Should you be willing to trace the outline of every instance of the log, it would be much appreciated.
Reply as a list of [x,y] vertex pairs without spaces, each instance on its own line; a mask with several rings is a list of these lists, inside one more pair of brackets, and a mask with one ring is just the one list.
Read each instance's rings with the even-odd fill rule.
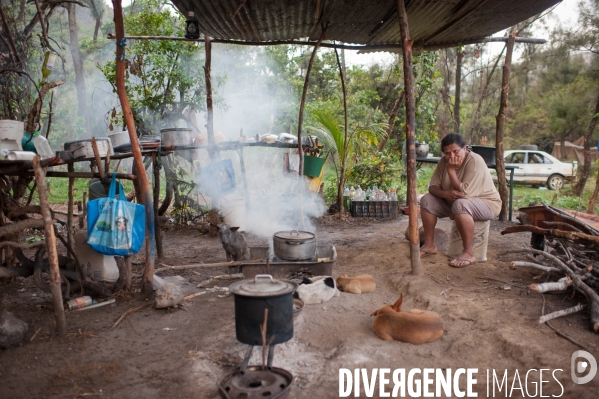
[[52,217],[49,209],[46,184],[45,171],[40,164],[40,157],[36,156],[33,161],[35,176],[38,188],[39,200],[42,213],[46,239],[49,263],[49,269],[50,285],[52,293],[54,310],[56,321],[58,335],[60,339],[64,339],[67,333],[65,316],[61,290],[61,280],[59,268],[56,240],[54,233],[54,227],[52,223]]
[[510,253],[517,253],[526,252],[538,255],[541,255],[547,259],[554,261],[565,273],[572,281],[576,288],[583,292],[587,297],[591,301],[595,301],[599,303],[599,294],[583,282],[580,277],[567,266],[562,260],[555,256],[546,252],[538,250],[527,248],[521,248],[521,249],[505,251],[497,255],[500,257]]
[[530,262],[516,261],[514,261],[510,264],[514,267],[529,267],[533,268],[547,272],[560,272],[561,270],[557,268],[545,266]]
[[5,225],[0,227],[0,237],[17,233],[21,233],[23,230],[27,229],[34,228],[38,229],[44,227],[44,221],[41,219],[28,219],[25,220]]
[[143,163],[142,155],[138,140],[134,118],[131,109],[125,85],[125,71],[124,24],[121,0],[112,0],[113,4],[116,39],[116,73],[115,83],[124,118],[129,134],[135,166],[137,170],[140,193],[146,212],[146,223],[145,252],[146,262],[143,276],[141,289],[148,299],[154,295],[153,289],[154,260],[154,216],[148,178]]
[[115,256],[115,260],[119,271],[119,276],[112,288],[112,293],[115,293],[124,289],[126,285],[127,279],[127,269],[124,258],[120,256]]
[[412,49],[414,42],[410,38],[407,13],[404,0],[396,0],[396,6],[400,31],[402,42],[405,103],[406,124],[405,126],[406,136],[407,174],[407,200],[409,208],[409,232],[410,236],[409,243],[410,249],[411,271],[413,275],[422,275],[424,271],[421,264],[419,235],[418,232],[418,214],[416,190],[417,189],[416,170],[415,139],[415,103]]
[[186,265],[172,266],[161,264],[162,268],[157,269],[155,272],[156,273],[162,272],[168,270],[181,270],[197,268],[210,268],[227,267],[249,265],[266,265],[265,260],[258,260],[256,261],[237,261],[223,262],[207,264],[202,263],[200,264],[192,264]]
[[[74,192],[75,178],[70,177],[68,181],[68,203],[67,226],[67,246],[70,247],[74,244],[74,228],[73,223],[74,201]],[[68,172],[74,172],[74,164],[70,162],[67,166],[68,168]],[[77,263],[79,267],[79,263],[77,262]]]
[[553,319],[564,316],[574,313],[578,312],[584,309],[587,306],[583,305],[580,304],[574,307],[550,313],[539,318],[538,323],[541,324]]
[[582,240],[594,243],[595,244],[599,244],[599,236],[596,236],[577,232],[573,232],[565,231],[554,229],[544,229],[536,226],[528,225],[517,225],[515,226],[511,226],[507,228],[500,233],[503,235],[512,233],[525,232],[531,232],[537,234],[548,236],[552,236],[572,240]]
[[566,289],[572,284],[572,280],[567,277],[563,277],[556,282],[551,282],[536,284],[532,284],[527,287],[531,290],[536,293],[543,293],[553,291],[561,291]]
[[592,328],[595,333],[599,333],[599,302],[593,301],[592,300],[591,313],[591,322]]
[[22,244],[10,241],[3,241],[5,242],[0,242],[0,248],[7,246],[14,247],[12,248],[27,249],[31,249],[40,246],[44,246],[46,242],[42,241],[36,242],[28,244]]

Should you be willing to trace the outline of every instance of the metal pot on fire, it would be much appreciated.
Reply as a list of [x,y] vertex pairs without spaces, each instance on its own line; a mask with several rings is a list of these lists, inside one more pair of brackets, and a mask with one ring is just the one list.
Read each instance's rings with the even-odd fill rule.
[[297,290],[298,284],[287,280],[275,279],[270,275],[257,275],[252,279],[247,279],[233,283],[230,287],[230,291],[234,294],[236,335],[237,340],[248,345],[262,345],[262,338],[260,328],[264,321],[265,309],[268,309],[266,338],[268,344],[273,345],[289,341],[293,336],[293,293]]
[[290,230],[292,231],[281,231],[274,234],[273,239],[273,247],[275,256],[280,259],[294,261],[310,260],[316,257],[316,237],[314,233],[306,231]]

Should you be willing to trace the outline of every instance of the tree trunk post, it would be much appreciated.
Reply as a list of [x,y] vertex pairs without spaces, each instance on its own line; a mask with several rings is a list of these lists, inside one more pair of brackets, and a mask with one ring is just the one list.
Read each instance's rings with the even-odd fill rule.
[[154,254],[154,214],[148,177],[143,163],[143,159],[137,136],[136,129],[130,105],[126,92],[124,80],[125,67],[124,46],[125,46],[123,17],[121,0],[112,0],[113,4],[116,39],[116,87],[130,139],[134,161],[137,171],[139,184],[142,191],[141,195],[144,201],[146,218],[146,228],[145,247],[146,263],[142,280],[142,291],[149,299],[153,294]]
[[159,165],[157,161],[157,155],[154,151],[152,154],[153,166],[153,178],[154,182],[153,195],[154,215],[155,227],[155,237],[156,249],[158,258],[164,258],[163,250],[162,241],[162,236],[160,226],[160,221],[158,216],[159,210],[160,183],[160,169]]
[[459,134],[460,132],[460,116],[461,94],[461,73],[463,56],[462,52],[459,47],[455,49],[457,54],[456,65],[455,90],[454,115],[455,132]]
[[341,154],[341,162],[338,191],[338,195],[339,217],[342,218],[344,211],[343,194],[345,182],[345,176],[348,141],[348,124],[347,101],[347,92],[345,84],[345,69],[340,60],[337,50],[335,48],[335,53],[339,71],[342,87],[344,114],[344,135],[343,154]]
[[591,164],[592,163],[590,155],[590,144],[591,138],[599,120],[599,96],[598,96],[594,111],[591,117],[591,120],[585,134],[584,151],[584,163],[581,176],[576,185],[574,191],[576,196],[580,196],[582,193],[586,184],[586,182],[590,174]]
[[315,45],[309,61],[306,73],[300,105],[299,109],[298,126],[298,135],[297,133],[298,140],[299,162],[299,175],[302,176],[303,172],[304,157],[302,143],[302,133],[303,117],[305,104],[309,83],[309,79],[314,59],[317,52],[321,44],[324,39],[328,25],[322,27],[321,34],[318,41]]
[[206,91],[207,114],[206,119],[207,121],[206,126],[207,130],[208,150],[211,160],[214,160],[216,155],[214,134],[213,115],[213,103],[211,79],[211,39],[209,36],[205,36],[205,63],[204,67]]
[[49,265],[49,282],[53,300],[53,305],[57,328],[58,337],[62,339],[66,338],[67,328],[61,289],[61,280],[56,243],[56,238],[54,232],[54,228],[48,202],[46,181],[44,168],[40,165],[40,156],[35,156],[33,163],[38,190],[40,206],[44,224],[45,234]]
[[77,95],[79,114],[80,117],[84,118],[85,126],[88,131],[90,130],[89,122],[87,114],[88,110],[85,86],[85,80],[83,70],[83,62],[81,58],[81,54],[79,48],[78,30],[76,16],[76,3],[67,3],[66,6],[68,12],[68,16],[70,40],[69,45],[74,67]]
[[412,274],[417,275],[423,275],[423,270],[421,264],[418,225],[418,208],[416,192],[416,167],[415,144],[415,104],[412,51],[413,41],[410,39],[408,21],[404,0],[396,0],[396,4],[402,41],[403,61],[404,82],[406,115],[406,137],[407,171],[408,183],[407,196],[409,211],[409,236],[410,254]]
[[379,152],[382,152],[384,149],[388,140],[391,136],[392,131],[394,126],[396,117],[403,102],[405,97],[405,94],[403,90],[399,90],[398,99],[396,100],[392,109],[390,113],[388,121],[387,134],[380,142],[378,148],[377,148]]
[[499,220],[506,221],[509,213],[509,193],[506,181],[505,165],[503,156],[504,152],[503,146],[505,126],[505,122],[508,104],[509,86],[509,81],[511,69],[511,62],[515,39],[515,33],[513,32],[509,35],[506,52],[505,62],[503,69],[501,96],[499,111],[496,117],[496,166],[499,192],[502,203],[502,208],[499,216]]
[[[73,231],[74,233],[73,224],[74,200],[74,191],[75,177],[69,177],[68,186],[68,196],[67,235],[67,242],[68,246],[72,248],[74,242]],[[67,166],[69,173],[74,173],[74,167],[73,162],[69,162]],[[71,257],[70,252],[68,257]]]

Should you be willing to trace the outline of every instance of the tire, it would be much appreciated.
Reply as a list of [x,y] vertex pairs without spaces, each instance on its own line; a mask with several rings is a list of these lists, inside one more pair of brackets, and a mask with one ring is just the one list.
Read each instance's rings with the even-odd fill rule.
[[536,151],[538,150],[538,146],[536,145],[520,145],[520,150],[529,150]]
[[563,188],[564,186],[564,178],[560,175],[556,174],[552,174],[548,179],[546,184],[548,189],[551,190],[559,190]]

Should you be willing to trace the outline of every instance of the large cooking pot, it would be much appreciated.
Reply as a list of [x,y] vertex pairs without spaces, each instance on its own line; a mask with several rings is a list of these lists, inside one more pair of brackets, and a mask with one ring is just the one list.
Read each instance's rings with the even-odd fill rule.
[[[233,283],[230,287],[230,291],[234,294],[235,310],[236,338],[241,342],[250,345],[262,345],[262,340],[260,327],[263,323],[265,310],[268,309],[267,326],[267,331],[266,335],[268,343],[273,345],[289,341],[293,336],[293,294],[299,285],[290,281],[273,279],[272,275],[256,275],[254,279],[247,279]],[[269,342],[272,336],[274,341]]]
[[194,135],[191,129],[187,128],[168,128],[166,129],[161,129],[161,142],[162,146],[189,146],[193,145]]
[[[93,151],[92,142],[91,138],[85,140],[81,140],[66,142],[64,144],[64,150],[72,153],[72,159],[85,158],[93,158],[95,155]],[[108,137],[96,137],[96,141],[98,149],[99,155],[104,158],[107,155],[113,155],[114,153],[111,141]]]
[[275,233],[273,237],[273,248],[276,257],[284,260],[297,261],[313,259],[316,255],[316,239],[315,234],[305,231],[292,230],[290,231],[283,231]]

